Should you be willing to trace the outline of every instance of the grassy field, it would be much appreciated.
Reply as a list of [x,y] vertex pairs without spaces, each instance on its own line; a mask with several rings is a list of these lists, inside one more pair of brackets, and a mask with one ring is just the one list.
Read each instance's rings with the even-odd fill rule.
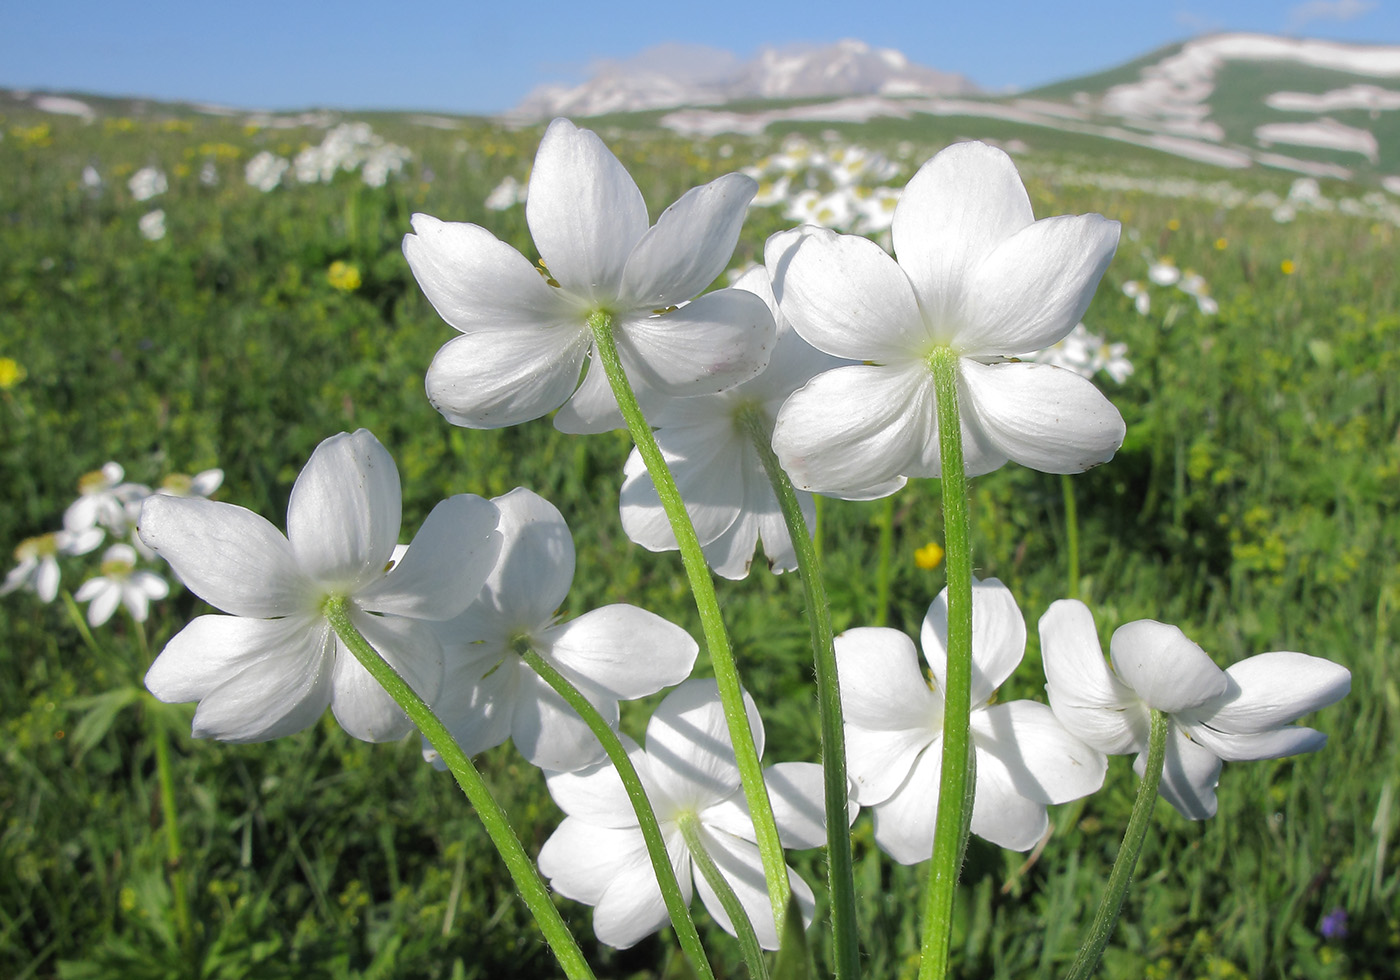
[[[1124,222],[1124,241],[1085,320],[1091,330],[1127,344],[1136,372],[1122,385],[1098,378],[1128,422],[1128,440],[1114,461],[1076,479],[1083,593],[1105,638],[1122,622],[1151,617],[1179,625],[1223,665],[1264,650],[1297,649],[1347,665],[1353,694],[1312,721],[1331,736],[1318,756],[1224,767],[1217,818],[1193,824],[1162,804],[1102,975],[1117,978],[1386,978],[1400,957],[1400,673],[1395,644],[1400,606],[1400,228],[1362,209],[1302,210],[1293,221],[1168,182],[1183,170],[1202,183],[1220,175],[1161,159],[1092,157],[1030,137],[1021,165],[1038,214],[1097,211]],[[563,437],[545,420],[494,433],[453,429],[426,403],[422,375],[451,332],[420,295],[399,249],[413,211],[478,223],[532,255],[522,207],[490,212],[482,203],[504,176],[525,178],[540,132],[462,121],[449,131],[373,115],[375,131],[413,151],[402,175],[375,189],[353,174],[261,192],[244,182],[244,166],[261,149],[289,157],[324,134],[201,117],[74,120],[10,113],[0,125],[0,357],[15,362],[0,393],[0,545],[57,529],[80,476],[114,459],[142,483],[218,465],[227,475],[218,496],[282,523],[291,483],[319,440],[367,426],[395,456],[405,485],[405,540],[443,495],[529,487],[559,506],[580,552],[568,614],[609,602],[634,602],[700,633],[676,555],[654,555],[628,543],[616,515],[626,436]],[[558,975],[474,816],[449,779],[421,762],[417,739],[375,747],[346,737],[329,717],[301,736],[238,747],[189,739],[190,706],[162,706],[133,694],[156,651],[204,605],[178,590],[142,626],[121,615],[86,635],[64,598],[46,605],[26,591],[0,598],[0,977],[529,978]],[[972,841],[953,951],[959,976],[1048,979],[1064,972],[1105,880],[1136,786],[1127,759],[1116,758],[1099,795],[1052,811],[1053,836],[1035,859]],[[885,505],[826,502],[820,527],[837,629],[881,621],[915,632],[943,577],[915,566],[914,549],[942,537],[938,486],[919,480]],[[1031,626],[1030,653],[999,697],[1044,698],[1034,624],[1050,602],[1069,593],[1060,479],[1012,466],[972,482],[975,567],[1009,584]],[[745,681],[765,715],[769,760],[816,760],[818,744],[806,627],[795,577],[761,573],[719,588]],[[870,978],[914,975],[921,874],[881,857],[864,815],[854,827],[861,923]],[[632,129],[603,132],[657,212],[687,188],[771,153],[778,139],[695,142]],[[532,854],[560,820],[540,777],[506,747],[478,760]],[[595,946],[586,907],[559,900],[601,977],[686,977],[670,931],[622,953]],[[1204,276],[1220,308],[1209,316],[1180,290],[1158,289],[1144,317],[1120,288],[1165,257]],[[913,169],[954,133],[881,124],[851,133]],[[156,743],[172,731],[183,856],[170,867],[156,779]],[[790,224],[777,209],[753,211],[733,265],[759,258],[765,236]],[[149,164],[167,172],[170,189],[150,202],[133,201],[126,179]],[[171,909],[173,880],[189,889],[196,942],[182,949]],[[720,974],[742,975],[735,945],[699,913]],[[882,522],[893,526],[893,575],[886,609],[875,587]],[[1288,177],[1231,173],[1242,198],[1289,192]],[[94,573],[101,553],[66,561],[64,591]],[[137,220],[163,208],[167,234],[148,242]],[[626,706],[623,727],[639,735],[650,706]],[[819,887],[821,857],[812,851],[795,859]],[[360,284],[330,281],[335,262],[354,266]],[[1346,935],[1320,926],[1340,908]],[[104,186],[83,186],[89,164]]]

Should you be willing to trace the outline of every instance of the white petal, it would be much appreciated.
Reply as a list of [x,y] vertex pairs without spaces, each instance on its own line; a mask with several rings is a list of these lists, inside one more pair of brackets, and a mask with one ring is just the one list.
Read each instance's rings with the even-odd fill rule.
[[482,601],[509,623],[531,626],[547,621],[567,597],[575,573],[575,547],[567,524],[556,507],[533,491],[520,487],[493,499],[500,513],[498,528],[504,541],[497,564],[488,577]]
[[1107,765],[1106,757],[1065,730],[1048,706],[1027,700],[1017,700],[975,710],[971,720],[974,743],[978,753],[977,768],[979,787],[984,770],[1019,795],[1041,804],[1060,804],[1089,795],[1102,787]]
[[537,248],[552,276],[567,290],[602,304],[617,298],[626,260],[649,226],[646,207],[640,191],[623,166],[592,131],[579,129],[566,119],[555,119],[547,129],[536,154],[526,206],[526,219]]
[[682,397],[720,392],[755,377],[766,367],[776,342],[776,327],[766,303],[750,292],[730,288],[708,293],[683,307],[660,316],[630,316],[617,323],[616,342],[629,380],[642,383],[638,401],[649,416],[660,400],[651,396]]
[[1294,652],[1271,652],[1251,657],[1228,668],[1225,672],[1230,684],[1222,700],[1209,706],[1210,712],[1197,715],[1205,726],[1233,734],[1257,734],[1291,723],[1302,716],[1330,705],[1344,697],[1350,691],[1351,675],[1345,667],[1325,659]]
[[[337,638],[331,704],[336,720],[349,735],[365,741],[380,742],[398,739],[414,729],[406,714],[346,647]],[[430,704],[436,700],[441,685],[443,670],[443,653],[435,635],[425,623],[408,619],[370,615],[353,609],[349,615],[353,624],[370,644],[417,694]]]
[[415,234],[406,235],[402,247],[414,276],[430,302],[445,321],[458,330],[469,333],[481,330],[508,335],[515,329],[530,330],[557,327],[569,322],[582,325],[574,305],[558,288],[549,286],[534,265],[516,250],[477,225],[444,222],[422,213],[411,217]]
[[[638,827],[638,818],[616,767],[606,759],[598,763],[574,771],[546,773],[546,784],[555,803],[567,814],[597,826],[619,828]],[[649,761],[645,752],[628,737],[620,736],[629,758],[648,792],[648,796],[661,821],[667,818],[668,801],[658,798],[651,787]]]
[[401,489],[397,470],[391,455],[368,430],[361,429],[352,434],[341,433],[324,440],[313,453],[293,487],[288,509],[288,537],[298,563],[307,575],[334,588],[353,591],[381,577],[398,539],[401,517]]
[[1151,620],[1141,620],[1126,624],[1115,631],[1110,641],[1110,656],[1116,673],[1149,707],[1171,714],[1198,707],[1224,693],[1229,685],[1226,676],[1202,649],[1176,627]]
[[[43,560],[39,562],[34,580],[35,591],[39,598],[46,603],[51,602],[56,598],[61,578],[61,570],[56,560],[50,556],[46,556]],[[17,577],[16,582],[22,580]],[[7,587],[9,581],[7,576]]]
[[[668,916],[653,867],[643,846],[642,853],[634,858],[627,867],[616,874],[595,907],[594,929],[599,941],[617,948],[627,948],[666,925]],[[668,851],[683,896],[688,902],[692,893],[690,866],[684,845],[678,834],[667,840]]]
[[[1221,760],[1208,749],[1193,742],[1173,725],[1168,737],[1167,752],[1158,793],[1187,818],[1195,820],[1206,819],[1214,815],[1217,808],[1216,788],[1221,770]],[[1141,777],[1145,770],[1146,752],[1138,755],[1134,762],[1134,771]]]
[[91,626],[96,627],[103,625],[108,621],[120,603],[122,592],[120,586],[104,579],[95,579],[85,583],[75,595],[75,601],[90,601],[87,616],[87,620]]
[[[679,685],[658,706],[646,729],[646,750],[651,762],[651,773],[660,792],[677,805],[700,809],[724,799],[740,788],[741,781],[716,681],[704,679],[690,679]],[[744,700],[757,753],[761,758],[764,740],[763,726],[751,697],[745,691]]]
[[171,640],[146,674],[146,686],[158,699],[172,703],[200,700],[193,727],[194,736],[242,742],[259,741],[299,731],[316,722],[329,703],[332,656],[328,625],[305,617],[265,620],[226,616],[199,616]]
[[896,629],[871,627],[847,630],[835,637],[834,644],[844,720],[848,724],[878,731],[920,730],[935,734],[942,730],[942,696],[931,690],[919,667],[917,652],[913,643],[905,634]]
[[981,769],[982,757],[979,753],[975,792],[971,820],[971,832],[1001,847],[1019,851],[1029,850],[1042,838],[1048,826],[1048,813],[1044,803],[1029,799],[1018,793],[1009,779],[1005,769],[993,766],[986,774]]
[[[994,692],[1011,674],[1024,656],[1026,635],[1024,619],[1009,589],[996,578],[977,580],[972,581],[972,650],[971,703],[974,707],[986,703]],[[925,658],[941,691],[947,688],[948,595],[946,586],[929,606],[921,631],[921,643]]]
[[539,418],[563,404],[578,386],[579,372],[592,338],[583,327],[562,326],[471,333],[452,339],[438,351],[426,375],[426,389],[430,402],[450,423],[471,428],[500,428]]
[[[626,423],[622,417],[604,369],[597,359],[596,349],[588,352],[586,373],[573,394],[554,416],[554,427],[565,434],[597,434],[616,429],[626,429]],[[639,378],[628,378],[640,398],[643,384]]]
[[439,502],[429,514],[405,555],[388,574],[357,594],[357,604],[366,609],[420,619],[447,621],[462,612],[479,594],[500,553],[502,536],[496,529],[500,514],[493,503],[475,495],[460,494]]
[[[789,762],[765,768],[764,777],[781,842],[785,848],[802,849],[824,846],[826,842],[824,790],[822,766],[813,763]],[[736,793],[727,799],[702,811],[700,817],[705,826],[723,830],[742,839],[753,841],[756,835],[750,810],[742,793]],[[851,801],[848,805],[848,823],[854,819],[859,807]]]
[[167,560],[186,587],[211,605],[237,616],[262,617],[286,616],[304,610],[315,601],[309,582],[300,570],[287,539],[265,519],[244,508],[230,504],[199,499],[157,495],[147,499],[142,510],[139,529],[142,541]]
[[1093,297],[1099,281],[1116,249],[1120,225],[1093,213],[1080,216],[1058,216],[1038,221],[999,245],[975,269],[967,285],[962,327],[952,341],[954,348],[971,356],[1012,356],[1036,351],[1060,341],[1079,322]]
[[[745,910],[761,947],[768,950],[777,950],[779,942],[760,854],[756,844],[734,837],[719,829],[704,827],[701,833],[707,852]],[[735,931],[731,920],[706,880],[695,870],[694,883],[706,908],[723,929],[733,935]],[[810,887],[788,867],[788,878],[793,898],[797,903],[805,924],[809,924],[816,908]]]
[[879,847],[901,864],[914,865],[927,861],[931,857],[939,795],[942,742],[941,737],[921,754],[906,779],[887,800],[873,808],[874,838]]
[[[570,771],[594,764],[605,756],[603,747],[580,716],[544,681],[532,672],[522,673],[512,720],[512,739],[516,748],[530,764],[550,771]],[[618,706],[616,700],[604,700],[589,691],[584,691],[606,721],[615,729],[618,719]]]
[[572,680],[586,679],[588,685],[616,700],[630,700],[646,696],[682,681],[689,676],[698,653],[698,644],[685,630],[655,614],[627,604],[613,604],[596,609],[546,632],[541,639],[541,651]]
[[1091,613],[1081,601],[1068,599],[1053,602],[1039,622],[1042,656],[1051,708],[1067,729],[1091,745],[1108,754],[1123,754],[1146,750],[1150,720],[1148,710],[1134,693],[1113,674],[1103,655]]
[[[693,524],[698,540],[704,546],[722,534],[736,521],[744,503],[745,489],[743,463],[747,447],[728,422],[660,429],[656,436]],[[674,550],[678,547],[668,517],[662,507],[653,482],[638,451],[633,449],[624,467],[625,478],[620,495],[620,514],[624,530],[632,541],[654,551]]]
[[1110,460],[1122,443],[1126,430],[1121,414],[1093,383],[1067,370],[1040,363],[1002,363],[987,365],[965,358],[959,361],[962,389],[966,394],[965,423],[984,432],[984,438],[1007,457],[1035,470],[1051,473],[1078,473]]
[[1003,151],[978,142],[964,142],[946,148],[924,164],[906,186],[895,211],[891,231],[895,253],[913,285],[926,315],[933,323],[953,325],[972,272],[997,245],[1034,221],[1031,206],[1014,164]]
[[730,261],[748,205],[758,188],[755,180],[742,174],[732,173],[688,192],[663,212],[655,225],[643,235],[627,260],[622,279],[621,302],[628,307],[659,309],[690,300],[711,284]]
[[1250,761],[1279,758],[1318,751],[1327,743],[1327,735],[1308,727],[1291,725],[1251,734],[1240,734],[1215,730],[1204,724],[1181,724],[1182,728],[1191,739],[1225,761]]
[[902,365],[921,361],[937,342],[925,322],[907,275],[892,258],[870,240],[806,225],[796,233],[788,232],[771,237],[765,249],[765,261],[780,310],[791,326],[811,345],[837,357]]
[[935,403],[932,379],[925,367],[895,368],[859,365],[839,368],[820,375],[788,398],[778,415],[773,434],[773,449],[798,488],[853,499],[869,499],[895,492],[907,477],[932,476],[939,474]]
[[[433,709],[463,751],[470,756],[502,744],[511,737],[511,724],[523,674],[533,676],[517,657],[512,656],[497,665],[494,661],[464,667],[460,662],[450,659],[445,667],[443,684]],[[425,759],[441,769],[447,768],[436,751],[425,739],[423,753]]]

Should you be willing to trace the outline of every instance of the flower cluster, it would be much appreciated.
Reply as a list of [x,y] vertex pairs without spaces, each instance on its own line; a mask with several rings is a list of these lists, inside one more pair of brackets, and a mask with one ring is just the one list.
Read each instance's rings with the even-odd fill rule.
[[785,219],[823,226],[860,235],[888,232],[901,191],[884,185],[904,172],[903,165],[860,145],[816,144],[795,135],[785,140],[778,152],[767,156],[743,171],[760,183],[752,205],[756,207],[782,207]]
[[278,188],[289,170],[300,183],[328,183],[340,172],[359,172],[364,183],[372,187],[383,187],[389,177],[399,174],[413,155],[405,147],[383,141],[366,122],[355,122],[337,125],[327,133],[319,145],[305,147],[292,161],[266,150],[255,155],[245,167],[245,179],[248,184],[266,193]]
[[222,484],[223,472],[215,468],[192,476],[171,473],[156,489],[126,480],[124,467],[111,460],[100,469],[84,475],[78,482],[78,496],[65,511],[62,528],[25,539],[13,551],[17,563],[0,586],[0,596],[23,589],[34,592],[46,604],[58,596],[62,573],[58,559],[88,555],[108,541],[97,575],[87,578],[73,596],[79,602],[90,602],[87,621],[95,627],[106,623],[119,606],[124,606],[135,622],[144,622],[148,616],[150,600],[166,598],[170,588],[162,576],[144,566],[156,557],[134,534],[137,518],[146,499],[153,496],[208,497]]

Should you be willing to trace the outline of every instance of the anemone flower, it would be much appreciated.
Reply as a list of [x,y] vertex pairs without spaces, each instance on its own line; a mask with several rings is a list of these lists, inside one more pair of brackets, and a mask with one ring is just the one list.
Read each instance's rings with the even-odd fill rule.
[[[921,632],[923,655],[932,677],[932,685],[920,669],[914,643],[901,631],[885,628],[858,628],[841,633],[835,641],[847,743],[848,769],[859,805],[872,807],[876,843],[901,864],[915,864],[928,859],[932,851],[941,775],[944,700],[947,666],[947,589],[931,604]],[[1065,729],[1046,705],[1026,700],[991,703],[997,687],[1008,678],[1025,654],[1025,623],[1008,588],[996,579],[973,580],[971,726],[976,778],[970,831],[1000,846],[1025,851],[1041,839],[1048,826],[1047,804],[1068,802],[1098,790],[1106,772],[1106,758]]]
[[1133,621],[1117,629],[1110,640],[1111,667],[1104,659],[1090,610],[1076,599],[1053,602],[1039,623],[1051,707],[1065,727],[1089,744],[1108,754],[1138,753],[1134,769],[1144,772],[1152,709],[1170,715],[1170,731],[1159,793],[1188,819],[1205,819],[1217,812],[1216,787],[1223,762],[1277,758],[1321,749],[1327,740],[1323,732],[1291,724],[1301,716],[1336,702],[1350,690],[1350,672],[1329,660],[1292,652],[1272,652],[1250,657],[1223,671],[1177,627],[1150,620]]
[[146,687],[163,702],[200,701],[192,723],[195,736],[242,742],[260,741],[299,731],[314,723],[329,705],[347,733],[370,742],[396,739],[411,730],[407,717],[336,636],[323,611],[328,598],[345,598],[351,623],[420,696],[431,703],[442,681],[442,650],[428,623],[455,617],[480,588],[500,548],[496,508],[481,497],[463,494],[443,500],[430,512],[403,561],[392,560],[400,528],[401,488],[394,461],[372,434],[364,429],[327,438],[318,446],[292,488],[285,538],[269,521],[239,506],[199,498],[154,494],[144,504],[138,529],[142,541],[162,556],[191,591],[229,615],[198,616],[168,643],[146,675]]
[[593,346],[589,318],[600,311],[611,315],[621,360],[648,412],[659,396],[687,396],[722,391],[759,373],[766,363],[776,330],[767,307],[753,293],[725,288],[695,298],[721,273],[731,257],[756,182],[734,173],[687,192],[650,227],[642,192],[596,134],[556,118],[543,136],[530,178],[526,220],[541,258],[540,267],[481,227],[417,214],[402,247],[417,281],[439,314],[462,334],[440,349],[426,375],[429,398],[450,423],[473,428],[496,428],[535,419],[563,405],[555,426],[570,432],[596,432],[623,425],[602,367],[594,362],[580,387],[579,373]]
[[1111,459],[1126,428],[1115,407],[1087,380],[1053,366],[1014,360],[1058,342],[1079,322],[1116,247],[1120,225],[1099,215],[1059,216],[1036,221],[1014,165],[1004,152],[980,143],[957,143],[924,164],[907,186],[893,215],[892,240],[898,262],[871,241],[810,226],[773,236],[765,249],[765,260],[781,310],[796,331],[818,349],[859,363],[822,374],[788,399],[778,417],[772,445],[798,487],[855,499],[890,493],[907,478],[940,475],[939,437],[931,358],[944,349],[955,353],[966,473],[984,474],[1011,460],[1048,473],[1076,473]]

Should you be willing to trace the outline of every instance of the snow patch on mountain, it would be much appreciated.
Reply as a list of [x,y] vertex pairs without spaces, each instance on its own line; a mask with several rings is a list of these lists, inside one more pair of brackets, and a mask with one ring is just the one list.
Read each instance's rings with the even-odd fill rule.
[[578,86],[548,85],[536,89],[510,114],[515,119],[526,120],[565,115],[577,117],[691,105],[716,105],[739,99],[790,99],[835,96],[887,96],[910,97],[974,93],[978,88],[964,77],[913,64],[900,51],[874,48],[862,41],[847,39],[826,46],[764,47],[752,60],[742,61],[730,52],[694,45],[670,44],[652,48],[628,60],[599,62],[588,81]]

